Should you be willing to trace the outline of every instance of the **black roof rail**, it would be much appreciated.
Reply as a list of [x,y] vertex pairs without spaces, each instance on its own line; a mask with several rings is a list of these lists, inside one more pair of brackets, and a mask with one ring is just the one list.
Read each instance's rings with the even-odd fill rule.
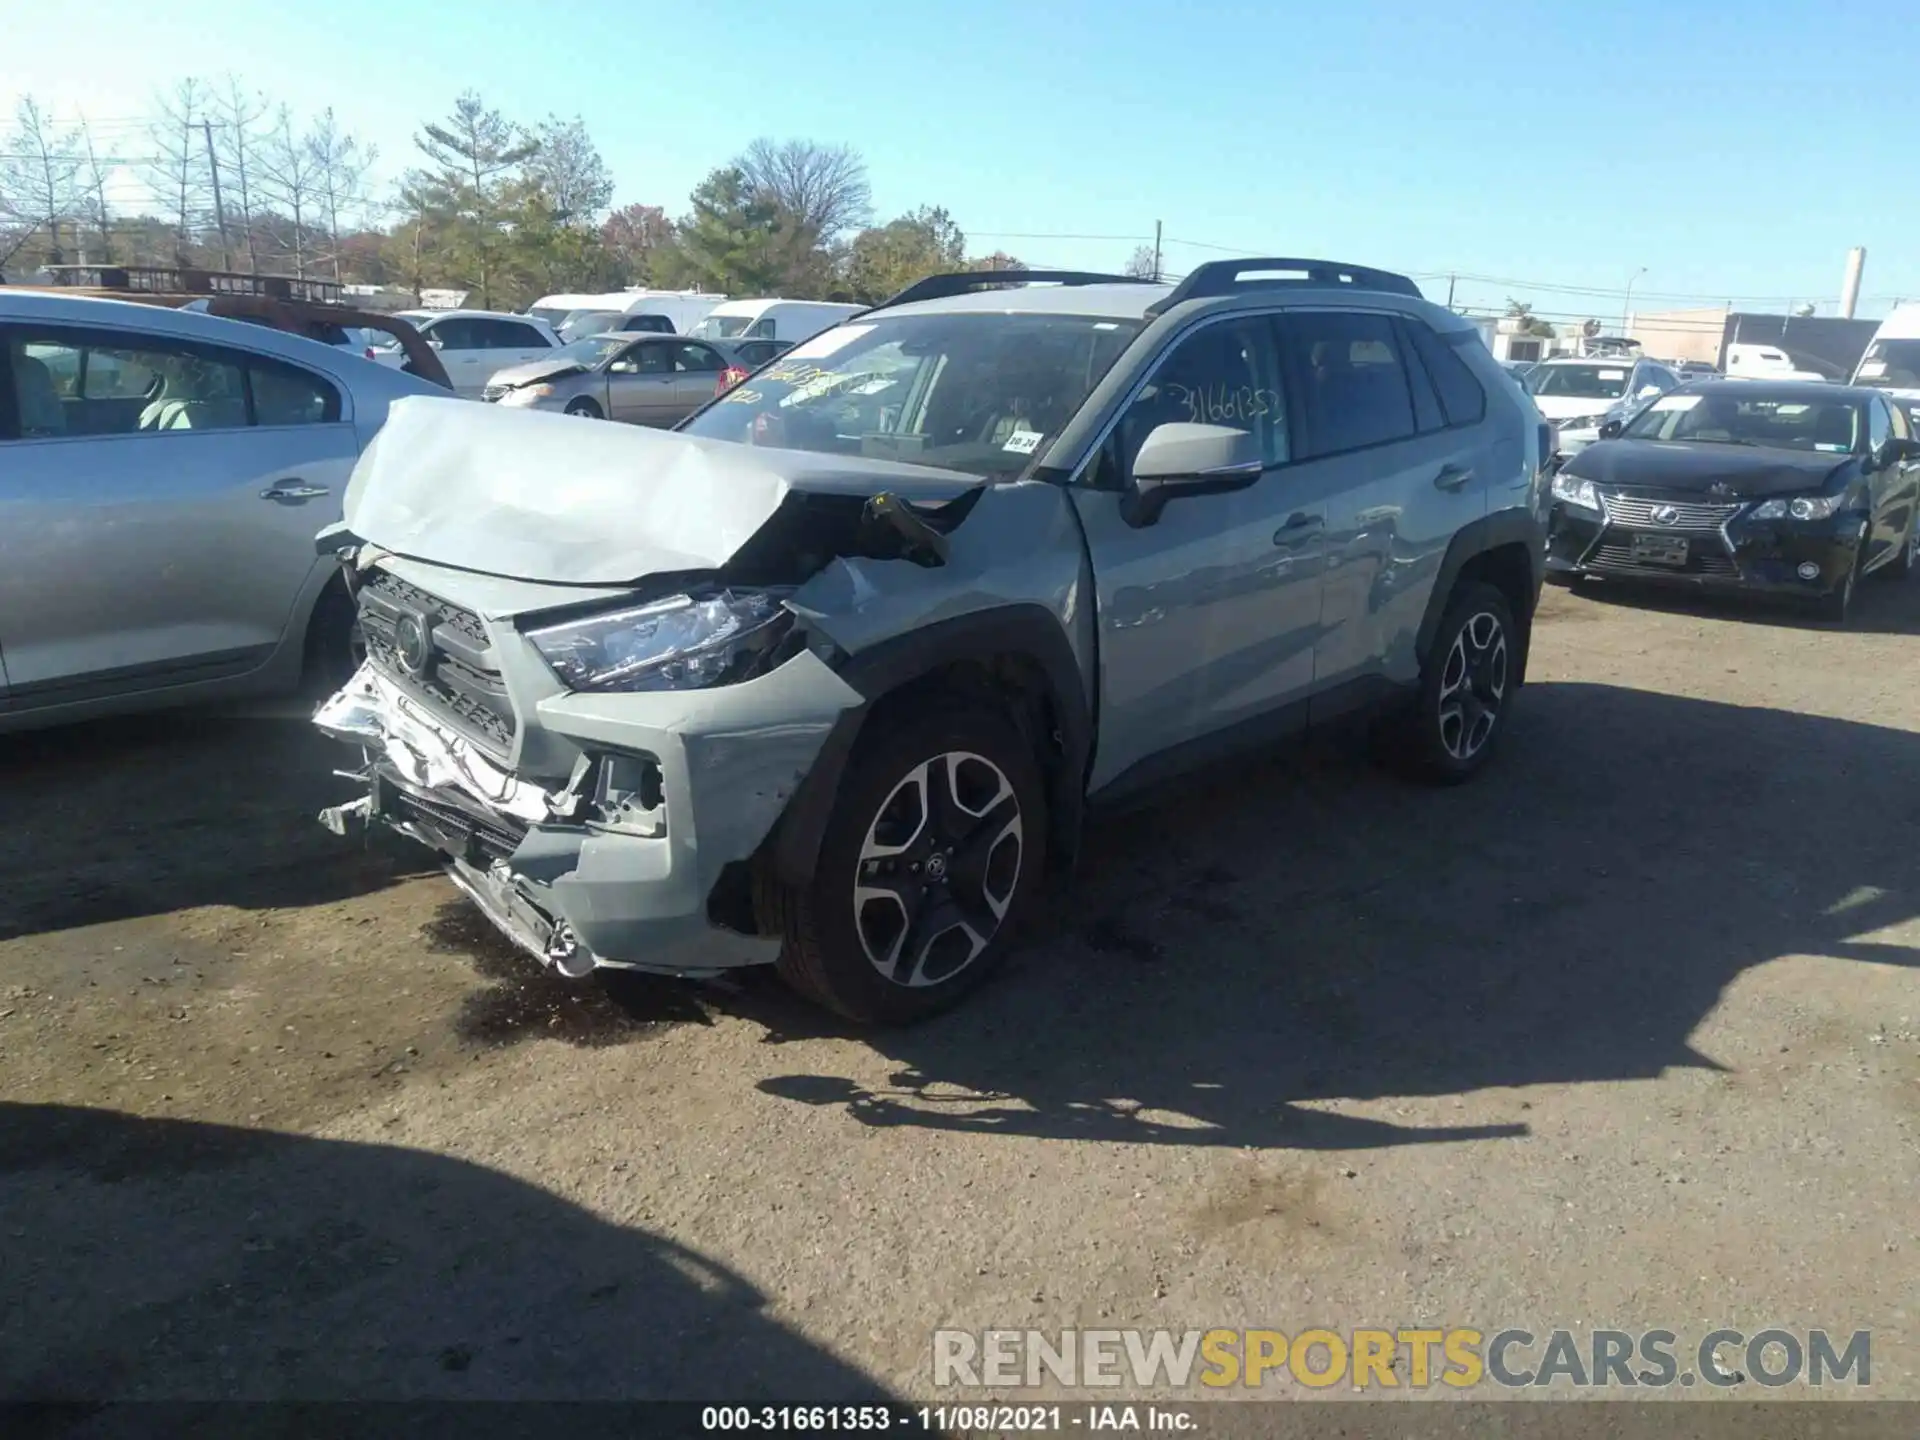
[[1115,283],[1126,284],[1150,284],[1155,282],[1137,277],[1084,271],[1021,269],[956,272],[933,275],[918,281],[863,313],[921,301],[953,297],[979,288],[1041,282],[1072,286]]
[[1391,293],[1425,299],[1416,282],[1398,273],[1326,260],[1279,257],[1259,257],[1204,262],[1188,273],[1168,296],[1148,308],[1147,315],[1151,319],[1185,300],[1231,295],[1247,290],[1275,288],[1351,288]]

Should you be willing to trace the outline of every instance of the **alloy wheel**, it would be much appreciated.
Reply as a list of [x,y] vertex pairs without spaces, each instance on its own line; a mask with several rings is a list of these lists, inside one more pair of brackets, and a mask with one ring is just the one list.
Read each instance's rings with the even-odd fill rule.
[[856,867],[853,896],[855,929],[868,960],[888,981],[910,988],[947,982],[976,960],[996,936],[1016,893],[1025,857],[1022,813],[1016,792],[1003,770],[976,752],[955,751],[940,754],[916,766],[891,790],[867,829]]
[[1478,611],[1458,630],[1442,671],[1438,702],[1438,721],[1442,746],[1456,761],[1469,761],[1487,744],[1498,721],[1508,686],[1508,644],[1500,619],[1488,611]]

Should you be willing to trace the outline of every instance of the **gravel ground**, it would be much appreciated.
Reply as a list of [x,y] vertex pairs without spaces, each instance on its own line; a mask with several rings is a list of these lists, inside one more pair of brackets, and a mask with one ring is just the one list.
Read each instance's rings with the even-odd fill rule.
[[1765,613],[1610,592],[1547,594],[1525,703],[1496,770],[1456,792],[1406,788],[1336,744],[1207,782],[1099,829],[1077,885],[1053,902],[999,981],[957,1013],[901,1033],[850,1034],[756,975],[734,986],[562,984],[502,947],[405,846],[359,851],[310,819],[343,791],[332,748],[293,716],[149,718],[0,740],[0,1395],[929,1397],[933,1327],[1472,1325],[1476,1327],[1873,1328],[1874,1393],[1920,1398],[1915,1342],[1920,1034],[1914,835],[1920,822],[1919,587],[1878,583],[1847,633]]

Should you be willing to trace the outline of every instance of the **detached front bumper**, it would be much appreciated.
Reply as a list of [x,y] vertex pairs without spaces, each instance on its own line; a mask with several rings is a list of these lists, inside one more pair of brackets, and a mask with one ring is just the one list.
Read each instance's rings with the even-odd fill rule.
[[[1860,517],[1842,514],[1823,521],[1750,521],[1737,514],[1715,527],[1678,531],[1633,524],[1557,500],[1550,513],[1547,568],[1553,574],[1608,576],[1712,590],[1807,598],[1828,594],[1842,585],[1855,563],[1860,533]],[[1685,541],[1685,559],[1676,562],[1672,552],[1654,560],[1662,541]]]
[[557,787],[515,773],[429,712],[370,661],[314,717],[319,729],[362,748],[362,769],[343,773],[367,786],[364,796],[321,813],[321,822],[342,835],[375,825],[406,835],[440,853],[453,880],[514,944],[570,976],[605,966],[692,977],[775,959],[780,941],[723,929],[712,918],[708,901],[728,864],[751,858],[816,760],[833,724],[861,698],[818,658],[804,652],[757,680],[711,690],[631,695],[559,694],[537,705],[538,726],[579,752],[571,777]]

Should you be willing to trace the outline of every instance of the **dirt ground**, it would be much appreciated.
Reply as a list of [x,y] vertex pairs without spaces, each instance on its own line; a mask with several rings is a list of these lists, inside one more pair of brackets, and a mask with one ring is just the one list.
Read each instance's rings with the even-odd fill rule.
[[1496,769],[1459,791],[1409,789],[1338,744],[1202,783],[1098,831],[1077,885],[1052,903],[1001,979],[957,1013],[908,1031],[858,1036],[785,996],[776,983],[568,985],[509,952],[404,845],[361,851],[311,818],[349,788],[328,774],[340,756],[296,717],[172,715],[0,741],[0,1395],[929,1397],[933,1328],[1472,1326],[1873,1330],[1873,1392],[1915,1398],[1920,1118],[1920,734],[1920,585],[1874,584],[1848,632],[1743,608],[1549,590],[1523,705]]

